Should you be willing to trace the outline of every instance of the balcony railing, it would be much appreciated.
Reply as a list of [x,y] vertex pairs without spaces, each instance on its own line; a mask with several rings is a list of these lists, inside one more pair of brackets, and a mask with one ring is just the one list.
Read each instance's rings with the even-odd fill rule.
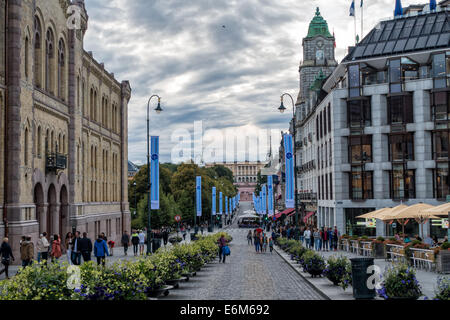
[[62,154],[56,153],[48,153],[46,159],[46,169],[50,171],[61,170],[63,170],[67,168],[67,156]]
[[317,201],[317,193],[313,192],[306,192],[300,191],[299,195],[298,196],[300,200],[315,201]]

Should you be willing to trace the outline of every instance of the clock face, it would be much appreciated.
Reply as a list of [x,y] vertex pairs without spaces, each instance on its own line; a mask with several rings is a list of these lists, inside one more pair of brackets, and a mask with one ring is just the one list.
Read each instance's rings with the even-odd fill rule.
[[316,53],[316,59],[321,61],[324,60],[324,52],[322,50],[318,50]]
[[324,41],[319,40],[316,44],[318,48],[322,48],[324,43],[322,42]]

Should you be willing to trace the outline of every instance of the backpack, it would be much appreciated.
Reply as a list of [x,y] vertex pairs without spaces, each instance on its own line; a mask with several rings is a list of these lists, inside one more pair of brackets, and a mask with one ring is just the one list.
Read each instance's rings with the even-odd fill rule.
[[222,250],[223,250],[223,255],[228,256],[229,256],[231,252],[229,246],[224,246]]

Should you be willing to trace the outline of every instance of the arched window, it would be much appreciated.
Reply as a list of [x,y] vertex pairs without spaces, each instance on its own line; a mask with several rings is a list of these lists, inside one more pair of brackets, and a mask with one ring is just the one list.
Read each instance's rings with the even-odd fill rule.
[[50,145],[51,143],[50,148],[50,152],[53,153],[55,152],[55,148],[54,133],[55,132],[51,131],[51,136]]
[[80,110],[80,97],[81,93],[80,88],[80,78],[81,77],[77,76],[77,87],[76,96],[77,102],[77,106]]
[[41,155],[42,147],[41,145],[42,135],[42,130],[40,126],[39,125],[37,132],[37,155],[40,159]]
[[46,132],[45,141],[45,156],[47,156],[49,152],[49,146],[50,148],[49,141],[49,131],[47,128]]
[[34,42],[35,40],[34,49],[34,78],[35,86],[39,88],[42,88],[42,46],[41,42],[42,40],[42,33],[41,24],[39,18],[35,17],[34,25],[35,29],[35,35]]
[[84,78],[82,82],[81,95],[81,103],[82,115],[84,116],[88,116],[86,115],[85,104],[85,82]]
[[28,166],[29,162],[28,150],[29,136],[28,138],[29,133],[28,128],[25,129],[24,140],[24,165],[27,166]]
[[29,69],[28,71],[29,65],[29,42],[28,35],[25,39],[25,46],[24,51],[25,49],[24,56],[24,68],[25,76],[26,80],[28,80],[29,74]]
[[45,64],[46,62],[45,69],[46,89],[49,93],[54,94],[55,83],[54,79],[55,75],[55,65],[54,67],[55,62],[54,55],[55,57],[54,50],[54,38],[53,33],[51,29],[47,29],[46,40],[46,51]]
[[90,96],[89,111],[89,118],[92,122],[93,118],[94,101],[94,92],[92,88],[91,88],[90,92]]
[[66,85],[65,80],[66,82],[65,69],[65,45],[63,39],[60,39],[58,45],[58,96],[61,100],[65,101],[66,93]]
[[98,109],[97,98],[97,92],[98,91],[94,90],[94,105],[93,116],[93,120],[98,122],[98,114],[97,107]]

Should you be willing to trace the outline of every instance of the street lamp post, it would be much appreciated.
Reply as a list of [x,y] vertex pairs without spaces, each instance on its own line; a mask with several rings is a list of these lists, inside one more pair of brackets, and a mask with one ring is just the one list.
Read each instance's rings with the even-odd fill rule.
[[294,164],[295,196],[295,224],[298,224],[299,220],[298,204],[297,193],[297,171],[296,150],[296,126],[295,109],[295,105],[293,97],[289,94],[288,93],[284,93],[281,97],[281,104],[279,108],[277,109],[283,114],[286,109],[283,102],[285,95],[289,97],[292,103],[293,111],[293,141],[294,147],[293,145],[294,151]]
[[135,210],[134,214],[134,218],[136,218],[137,212],[137,203],[136,196],[137,186],[136,182],[133,183],[134,189],[134,201],[135,207],[134,205]]
[[148,212],[147,235],[147,255],[151,254],[152,250],[152,242],[151,221],[151,195],[150,160],[150,146],[149,127],[150,105],[151,100],[154,98],[158,98],[158,104],[155,110],[157,114],[162,113],[161,103],[160,105],[161,99],[158,95],[152,95],[148,101],[147,110],[147,164],[148,176],[147,174],[148,182],[148,186],[147,184],[148,189],[147,193],[148,193]]

